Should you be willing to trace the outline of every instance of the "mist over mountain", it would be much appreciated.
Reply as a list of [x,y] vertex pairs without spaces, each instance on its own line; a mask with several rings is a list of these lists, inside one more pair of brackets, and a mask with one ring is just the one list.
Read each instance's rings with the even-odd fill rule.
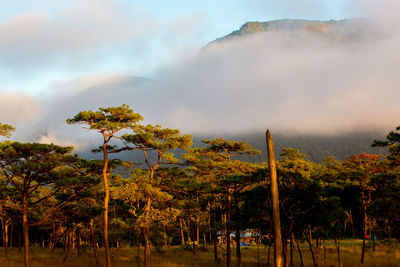
[[[282,20],[266,22],[247,22],[238,30],[209,44],[195,56],[177,60],[174,64],[165,66],[157,70],[150,79],[133,76],[113,75],[92,80],[90,86],[65,83],[53,96],[35,103],[29,98],[30,114],[44,114],[38,122],[33,122],[17,128],[16,138],[29,141],[50,142],[63,145],[73,144],[78,152],[90,156],[89,150],[99,145],[98,133],[85,130],[79,125],[67,125],[64,121],[82,110],[96,109],[100,107],[128,104],[145,118],[144,123],[160,124],[166,127],[181,129],[185,133],[194,134],[197,143],[203,137],[216,137],[221,136],[238,140],[246,140],[257,148],[264,149],[264,132],[267,127],[273,132],[279,149],[288,146],[298,148],[316,162],[327,156],[333,156],[342,159],[356,153],[384,151],[369,148],[373,140],[384,137],[384,133],[394,128],[399,122],[400,113],[398,84],[400,84],[400,55],[398,51],[400,39],[397,23],[365,19],[350,19],[337,21]],[[3,108],[7,109],[9,103],[5,102]]]

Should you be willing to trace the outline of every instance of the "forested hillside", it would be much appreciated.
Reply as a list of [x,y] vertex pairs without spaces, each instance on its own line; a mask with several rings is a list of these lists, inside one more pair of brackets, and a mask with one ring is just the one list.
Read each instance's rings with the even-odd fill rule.
[[[143,117],[127,105],[80,112],[66,121],[71,125],[82,125],[74,130],[96,133],[97,146],[92,147],[101,157],[97,160],[81,158],[72,154],[73,147],[50,144],[4,141],[0,143],[0,159],[1,183],[0,208],[2,224],[2,241],[6,257],[10,245],[24,247],[24,266],[30,266],[31,243],[50,248],[64,247],[65,252],[63,262],[67,261],[71,250],[77,250],[78,257],[85,247],[91,247],[98,266],[100,260],[98,250],[104,251],[106,266],[112,266],[113,258],[112,251],[121,247],[138,246],[135,262],[150,267],[153,248],[161,249],[178,244],[195,254],[208,246],[213,251],[214,265],[224,261],[228,267],[234,254],[236,263],[242,262],[241,249],[242,243],[272,245],[271,203],[269,169],[260,150],[243,140],[207,137],[193,144],[192,136],[158,125],[142,124]],[[280,159],[277,163],[280,218],[282,226],[283,257],[286,265],[292,260],[295,243],[301,256],[300,240],[308,243],[314,266],[319,266],[321,246],[326,250],[327,240],[334,241],[336,251],[332,250],[337,257],[331,262],[341,264],[341,239],[358,237],[363,240],[359,250],[361,264],[370,257],[369,239],[375,252],[375,240],[391,240],[400,234],[399,199],[399,152],[400,134],[394,130],[383,140],[365,139],[364,149],[372,144],[376,147],[389,148],[387,156],[364,153],[348,155],[352,150],[341,151],[346,160],[339,161],[330,154],[322,160],[322,153],[311,154],[316,146],[310,147],[314,142],[322,146],[332,142],[321,137],[277,138],[276,143],[293,144],[302,149],[309,149],[310,158],[316,155],[318,163],[306,157],[300,149],[279,147]],[[15,129],[10,125],[0,124],[0,135],[9,138]],[[262,148],[265,138],[255,135],[247,138]],[[333,145],[345,140],[360,141],[360,135],[354,134],[352,139],[334,139]],[[127,152],[136,152],[134,158]],[[127,153],[119,158],[121,152]]]

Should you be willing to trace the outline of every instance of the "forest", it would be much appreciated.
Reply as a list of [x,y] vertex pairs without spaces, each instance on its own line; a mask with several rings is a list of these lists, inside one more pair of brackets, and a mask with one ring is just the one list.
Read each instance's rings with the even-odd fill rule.
[[[192,136],[158,125],[144,125],[142,116],[127,105],[78,112],[73,118],[66,118],[66,123],[81,126],[78,131],[94,132],[99,145],[92,150],[102,156],[102,160],[84,159],[73,153],[73,147],[41,143],[23,143],[9,140],[15,127],[0,123],[0,134],[5,140],[0,145],[0,214],[2,234],[0,238],[3,250],[0,256],[0,266],[97,266],[273,266],[272,211],[268,163],[251,159],[262,152],[243,141],[233,141],[222,138],[203,140],[201,145],[193,147]],[[278,184],[283,266],[351,266],[345,259],[351,254],[358,259],[351,261],[365,267],[379,257],[383,266],[394,266],[400,259],[398,244],[400,232],[400,127],[388,134],[386,140],[371,140],[371,146],[388,148],[388,155],[356,154],[341,162],[330,156],[319,163],[309,160],[298,149],[284,148],[276,165]],[[122,152],[141,157],[141,161],[129,161],[118,157]],[[37,253],[44,253],[54,262],[41,265]],[[164,254],[179,262],[174,265],[162,260]],[[187,265],[178,260],[187,260]]]

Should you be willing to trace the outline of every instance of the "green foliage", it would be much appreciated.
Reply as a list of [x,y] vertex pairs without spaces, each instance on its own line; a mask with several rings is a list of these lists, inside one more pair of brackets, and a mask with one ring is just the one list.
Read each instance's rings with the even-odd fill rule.
[[378,140],[374,140],[373,144],[371,145],[374,147],[389,147],[390,157],[389,155],[388,159],[391,163],[392,167],[396,167],[400,166],[400,133],[397,131],[400,131],[400,126],[396,127],[396,132],[392,131],[386,136],[386,140],[384,141]]
[[11,136],[11,132],[15,131],[15,128],[13,126],[6,124],[1,124],[0,122],[0,136],[9,137]]
[[99,130],[102,134],[103,133],[110,135],[122,129],[135,127],[136,123],[143,119],[141,115],[135,112],[126,105],[121,106],[117,107],[99,108],[98,111],[82,111],[77,114],[73,118],[67,119],[67,124],[85,124],[89,126],[89,129]]
[[[179,159],[175,157],[173,153],[169,152],[178,149],[188,149],[192,144],[192,140],[191,135],[180,135],[180,131],[176,129],[163,128],[159,125],[154,126],[150,125],[144,126],[140,125],[134,129],[134,134],[125,134],[122,138],[127,146],[126,150],[133,150],[138,149],[143,151],[145,156],[145,161],[149,168],[156,168],[160,165],[167,164],[175,164],[179,162]],[[157,154],[157,158],[156,163],[152,164],[146,153],[154,150]],[[133,148],[129,146],[133,144]]]

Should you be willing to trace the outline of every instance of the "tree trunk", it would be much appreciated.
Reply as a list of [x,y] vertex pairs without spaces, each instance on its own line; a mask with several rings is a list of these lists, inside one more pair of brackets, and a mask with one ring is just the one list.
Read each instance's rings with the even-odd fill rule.
[[[196,219],[196,240],[199,245],[200,243],[200,234],[199,225],[200,221],[199,218],[199,214],[197,214]],[[199,202],[199,194],[197,189],[197,191],[196,200],[198,206]]]
[[373,251],[375,251],[375,235],[373,230],[371,230],[371,235],[373,247]]
[[259,242],[259,235],[256,239],[257,255],[257,266],[259,267],[261,266],[260,257]]
[[190,209],[188,207],[187,211],[188,209],[188,215],[190,230],[193,238],[192,239],[192,243],[193,247],[192,250],[194,257],[196,254],[196,246],[194,234],[194,230],[193,223],[191,217]]
[[182,219],[183,225],[185,230],[188,237],[188,242],[191,243],[192,241],[190,233],[188,228],[186,224],[186,221],[183,217]]
[[300,247],[300,242],[301,241],[297,240],[297,247],[299,254],[301,265],[303,267],[304,267],[303,259],[302,254]]
[[338,267],[342,266],[341,265],[340,250],[340,241],[338,241],[338,240],[335,236],[335,244],[337,252]]
[[13,238],[14,234],[13,230],[14,228],[14,224],[12,220],[11,219],[10,217],[10,222],[11,228],[9,242],[8,241],[9,245],[9,248],[12,248],[13,246]]
[[367,233],[367,218],[366,205],[365,200],[364,191],[362,191],[363,210],[363,240],[362,249],[361,260],[361,264],[365,263],[364,262],[365,246],[365,241]]
[[11,219],[9,218],[8,217],[5,221],[3,218],[2,222],[3,230],[3,241],[4,253],[7,258],[8,252],[8,227],[10,223]]
[[319,237],[317,237],[316,242],[316,267],[319,267],[320,255],[320,243],[321,241]]
[[167,247],[170,248],[170,235],[168,224],[166,227],[167,241]]
[[284,267],[288,267],[289,264],[287,252],[288,248],[287,250],[287,239],[284,235],[283,244],[283,263]]
[[112,266],[111,262],[111,258],[109,245],[108,234],[108,213],[109,195],[108,176],[107,172],[108,168],[108,158],[107,143],[108,142],[104,141],[103,146],[103,151],[104,163],[102,172],[103,176],[103,183],[105,192],[103,208],[104,208],[103,218],[104,220],[104,227],[103,231],[104,239],[104,244],[106,260],[106,265],[107,267],[111,267]]
[[139,235],[140,239],[139,237],[138,248],[137,256],[136,258],[138,267],[140,267],[141,264],[140,253],[142,238],[142,233],[139,233]]
[[163,234],[164,240],[164,247],[167,247],[167,238],[166,227],[164,224],[164,228],[163,226],[164,230]]
[[293,257],[294,251],[293,253],[294,247],[294,242],[293,233],[292,236],[290,240],[290,267],[293,267]]
[[21,253],[21,231],[18,231],[18,252]]
[[100,267],[100,264],[98,254],[95,235],[94,232],[94,222],[93,217],[90,221],[90,225],[91,237],[94,250],[95,259],[96,263],[96,267]]
[[230,225],[231,201],[231,196],[232,190],[230,187],[228,190],[227,210],[226,231],[226,246],[227,250],[226,257],[226,266],[229,267],[230,267],[231,261],[231,247],[230,240],[231,242],[230,236],[231,232],[230,229]]
[[213,246],[214,258],[214,262],[219,264],[218,249],[217,243],[218,241],[217,235],[217,231],[215,230],[213,230]]
[[69,233],[66,235],[67,239],[67,250],[63,260],[63,263],[65,263],[69,255],[70,250],[71,246],[71,240],[72,238],[71,233]]
[[270,180],[270,186],[272,201],[272,216],[274,236],[274,262],[276,267],[282,267],[282,247],[281,230],[280,221],[279,200],[278,185],[276,168],[274,148],[271,135],[268,129],[267,131],[266,136],[267,141],[268,159],[269,170]]
[[314,267],[317,267],[316,262],[316,261],[313,248],[312,245],[313,241],[312,240],[312,233],[309,225],[309,228],[306,234],[306,239],[309,245],[309,248],[312,256],[313,264]]
[[268,249],[267,264],[266,266],[268,267],[269,265],[270,257],[270,253],[272,242],[269,242]]
[[146,209],[146,218],[147,216],[146,224],[144,228],[144,234],[143,232],[144,242],[144,267],[146,267],[150,266],[150,235],[149,237],[150,227],[149,223],[150,219],[151,200],[149,197],[147,202]]
[[184,233],[182,223],[182,219],[183,218],[179,217],[180,228],[181,238],[182,245],[186,244],[185,243]]
[[27,196],[25,195],[23,195],[22,208],[23,209],[22,214],[23,237],[24,239],[24,267],[29,267],[29,234],[28,215],[28,209]]
[[144,267],[148,267],[149,265],[149,247],[149,242],[148,229],[145,228],[143,234],[144,242],[144,246],[143,259]]
[[80,257],[81,249],[80,251],[81,245],[81,240],[80,231],[78,227],[77,232],[77,236],[76,240],[77,242],[76,246],[77,250],[77,256],[78,258]]
[[242,266],[241,257],[241,253],[240,232],[240,228],[238,222],[236,225],[236,233],[235,231],[236,239],[236,251],[237,263],[237,267],[241,267]]
[[[211,224],[212,232],[213,245],[214,257],[214,262],[218,264],[219,264],[218,249],[217,244],[218,240],[216,226],[216,214],[214,210],[213,216],[212,225]],[[215,199],[214,202],[213,207],[215,207]]]

